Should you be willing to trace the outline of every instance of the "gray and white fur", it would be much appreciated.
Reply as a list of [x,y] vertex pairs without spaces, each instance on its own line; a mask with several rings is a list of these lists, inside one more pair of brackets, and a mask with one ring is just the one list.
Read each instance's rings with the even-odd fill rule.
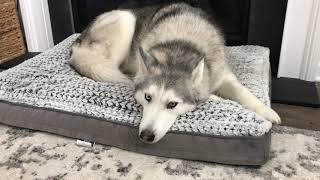
[[236,101],[245,107],[259,114],[273,123],[281,123],[280,118],[276,112],[262,103],[239,82],[226,63],[224,40],[222,33],[205,13],[199,9],[183,3],[178,3],[160,7],[152,7],[130,10],[116,10],[102,14],[85,30],[77,41],[73,44],[71,54],[71,65],[81,74],[97,81],[121,83],[125,83],[135,87],[135,98],[143,107],[143,117],[139,129],[139,135],[142,141],[149,143],[154,143],[160,140],[166,133],[175,121],[178,116],[194,109],[196,105],[211,98],[216,98],[216,95]]

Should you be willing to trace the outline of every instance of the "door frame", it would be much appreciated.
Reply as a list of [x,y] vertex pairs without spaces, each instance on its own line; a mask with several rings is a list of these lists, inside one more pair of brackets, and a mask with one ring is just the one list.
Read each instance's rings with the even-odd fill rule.
[[46,50],[54,46],[50,16],[49,11],[48,4],[47,0],[19,0],[19,8],[21,14],[24,31],[28,52],[41,52]]
[[288,2],[287,11],[284,30],[282,44],[280,59],[279,69],[278,73],[278,77],[284,77],[295,78],[310,81],[320,81],[320,0],[289,0]]

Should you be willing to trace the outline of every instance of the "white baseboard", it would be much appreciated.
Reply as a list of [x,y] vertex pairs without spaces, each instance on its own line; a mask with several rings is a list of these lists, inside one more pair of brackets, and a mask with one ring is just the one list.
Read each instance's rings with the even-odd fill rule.
[[54,46],[50,17],[49,11],[48,4],[47,0],[19,0],[20,5],[20,9],[23,23],[25,34],[27,46],[29,52],[41,52],[46,50]]

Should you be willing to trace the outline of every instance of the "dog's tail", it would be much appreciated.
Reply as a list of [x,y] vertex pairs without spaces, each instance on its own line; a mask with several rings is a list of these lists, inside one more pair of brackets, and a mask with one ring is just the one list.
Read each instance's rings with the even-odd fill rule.
[[130,50],[131,44],[135,29],[136,17],[129,11],[124,11],[116,10],[100,15],[86,31],[80,36],[80,40],[72,46],[72,52],[70,62],[71,65],[81,74],[97,81],[107,82],[124,83],[131,84],[132,82],[128,77],[121,72],[119,68],[121,64],[127,56]]

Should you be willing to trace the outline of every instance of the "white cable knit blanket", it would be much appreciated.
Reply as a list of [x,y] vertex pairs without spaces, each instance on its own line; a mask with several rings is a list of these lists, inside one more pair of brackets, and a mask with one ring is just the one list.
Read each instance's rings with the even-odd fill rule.
[[[0,73],[0,100],[14,103],[23,104],[44,108],[56,109],[64,111],[87,115],[104,119],[107,121],[115,121],[132,125],[138,127],[141,117],[141,106],[138,105],[133,97],[133,89],[121,84],[116,84],[96,82],[90,79],[81,76],[70,67],[68,63],[69,59],[69,47],[79,35],[73,35],[53,48],[15,67]],[[260,116],[250,111],[243,108],[237,103],[229,100],[218,99],[209,101],[200,105],[193,111],[180,116],[171,129],[171,131],[178,131],[227,136],[259,136],[263,135],[271,129],[272,124]],[[269,49],[257,46],[226,47],[228,60],[231,67],[241,82],[247,87],[260,99],[270,107],[269,92]]]

